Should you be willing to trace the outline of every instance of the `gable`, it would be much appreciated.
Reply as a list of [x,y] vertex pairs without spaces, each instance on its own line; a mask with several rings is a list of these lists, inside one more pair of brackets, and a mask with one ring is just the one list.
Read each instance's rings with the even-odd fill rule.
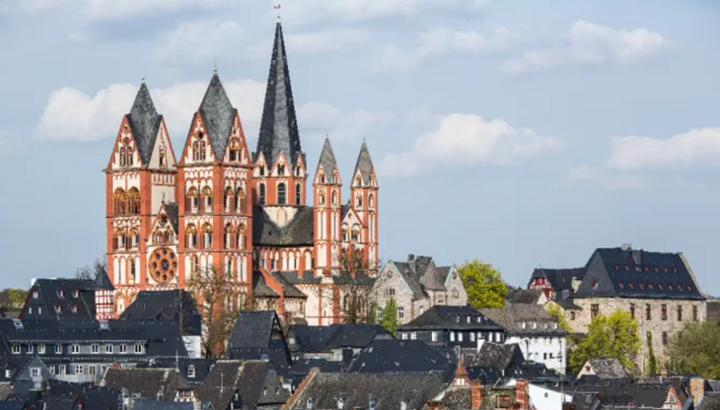
[[348,230],[352,228],[356,224],[363,228],[364,225],[358,215],[353,208],[348,206],[342,221],[343,229],[347,228]]
[[118,170],[141,166],[141,161],[136,142],[129,122],[127,114],[123,119],[119,128],[110,158],[107,166],[107,170]]
[[236,109],[224,153],[223,161],[227,162],[238,163],[241,165],[252,165],[251,155],[248,149],[247,142],[239,115]]
[[182,155],[179,163],[180,165],[195,164],[206,164],[209,162],[214,162],[216,159],[209,136],[208,136],[203,117],[198,110],[194,115],[188,135],[184,146]]
[[148,166],[153,169],[159,169],[176,170],[176,160],[171,142],[164,120],[160,124],[150,158]]

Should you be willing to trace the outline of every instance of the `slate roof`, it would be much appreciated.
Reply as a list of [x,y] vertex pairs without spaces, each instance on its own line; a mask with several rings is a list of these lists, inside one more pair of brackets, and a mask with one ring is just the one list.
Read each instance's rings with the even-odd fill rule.
[[25,402],[21,401],[13,400],[9,400],[11,401],[0,401],[0,410],[21,410],[25,408]]
[[412,321],[404,325],[398,327],[398,330],[432,330],[436,329],[441,330],[447,329],[454,330],[472,329],[505,330],[502,326],[492,320],[480,311],[468,306],[457,306],[435,305]]
[[236,390],[238,390],[243,404],[243,408],[252,409],[258,405],[273,404],[284,404],[289,397],[289,393],[283,389],[277,374],[268,362],[249,361],[245,362],[229,360],[220,360],[213,365],[203,385],[194,392],[200,400],[211,402],[215,409],[226,409]]
[[[186,380],[190,384],[202,382],[207,376],[211,367],[216,361],[216,359],[208,358],[160,358],[145,362],[136,363],[138,368],[171,369],[177,369]],[[195,376],[193,377],[189,377],[188,369],[190,366],[194,366]]]
[[334,173],[337,168],[337,163],[335,157],[329,138],[326,137],[319,159],[318,170],[319,170],[321,166],[325,174],[325,181],[328,183],[335,183],[338,181],[334,181]]
[[[23,319],[30,319],[34,320],[47,319],[57,320],[62,319],[71,319],[90,320],[95,318],[95,305],[94,284],[92,280],[74,279],[37,279],[31,288],[24,307],[20,316]],[[75,297],[74,291],[78,291],[78,298]],[[33,298],[36,291],[39,298]]]
[[276,291],[268,286],[264,276],[259,270],[253,270],[253,295],[257,297],[264,297],[279,298],[280,296]]
[[341,348],[363,348],[367,346],[380,334],[390,334],[382,326],[370,324],[333,324],[329,326],[318,326],[296,325],[291,326],[290,331],[292,334],[298,351],[306,353],[319,353]]
[[543,294],[543,289],[512,289],[508,288],[508,293],[506,297],[506,303],[525,304],[537,304]]
[[59,398],[73,398],[82,397],[86,408],[101,410],[117,410],[121,394],[121,390],[102,386],[97,386],[91,383],[74,383],[55,380],[52,379],[47,381],[43,395],[46,398],[50,397]]
[[445,391],[441,400],[445,410],[467,410],[472,408],[472,394],[470,386],[452,386],[447,390]]
[[407,262],[398,262],[390,261],[389,265],[394,266],[396,271],[400,274],[409,287],[415,300],[418,300],[427,297],[427,290],[438,291],[446,291],[445,284],[448,276],[452,271],[452,267],[437,267],[431,257],[410,254]]
[[618,248],[599,248],[592,255],[586,266],[586,275],[574,296],[576,298],[613,297],[664,299],[704,300],[705,298],[701,293],[693,276],[680,254],[676,253],[664,253]]
[[201,334],[202,320],[200,313],[197,309],[193,296],[189,292],[182,290],[168,290],[166,291],[140,291],[135,300],[120,316],[120,320],[169,320],[178,325],[182,324],[182,331],[183,335],[193,335],[198,336]]
[[164,204],[165,212],[171,225],[176,235],[179,231],[178,224],[179,206],[176,202],[169,202]]
[[108,276],[107,271],[103,271],[98,273],[94,281],[94,290],[107,290],[111,291],[115,289],[113,285]]
[[587,392],[583,393],[572,393],[572,402],[575,406],[575,410],[598,410],[603,407],[600,401],[595,392]]
[[[595,393],[598,400],[602,403],[603,407],[626,407],[631,404],[635,407],[641,408],[645,407],[658,409],[662,408],[670,388],[670,383],[653,383],[649,384],[629,383],[601,383],[596,385],[581,385],[576,388],[577,391],[587,394]],[[590,401],[590,397],[584,400]]]
[[120,369],[118,368],[109,368],[100,382],[100,385],[112,388],[126,390],[129,395],[139,395],[139,397],[148,398],[158,400],[173,400],[178,390],[184,390],[188,388],[188,384],[186,380],[177,370],[173,369],[131,368]]
[[365,141],[363,141],[356,165],[356,170],[359,171],[364,185],[366,186],[370,184],[371,179],[372,171],[374,167]]
[[286,342],[275,311],[243,311],[238,317],[231,335],[228,348],[230,358],[236,360],[263,360],[271,362],[276,371],[284,375],[289,371],[291,360],[289,349]]
[[314,215],[313,208],[308,206],[297,207],[298,209],[293,219],[282,227],[278,226],[267,213],[262,206],[253,206],[253,246],[314,246]]
[[557,294],[564,290],[568,290],[572,293],[573,289],[572,284],[574,277],[578,280],[582,281],[585,275],[585,267],[580,268],[560,269],[551,269],[539,268],[534,270],[531,276],[530,283],[532,283],[532,280],[538,278],[546,278]]
[[[292,281],[288,279],[286,275],[281,274],[281,272],[270,272],[270,274],[282,287],[284,296],[290,298],[307,298],[307,295],[294,285]],[[295,272],[290,272],[295,275]]]
[[161,401],[155,400],[153,399],[141,398],[139,399],[135,399],[133,405],[132,410],[193,410],[194,406],[192,402]]
[[567,310],[574,310],[578,311],[583,309],[581,307],[574,303],[572,299],[565,299],[561,300],[555,300],[554,302],[558,304],[562,309]]
[[324,373],[340,373],[342,370],[341,362],[329,361],[325,359],[303,358],[294,363],[289,372],[294,375],[308,375],[313,368],[317,368]]
[[126,117],[129,124],[143,165],[149,165],[156,140],[162,120],[162,116],[158,114],[146,85],[143,81],[139,89],[130,112]]
[[720,410],[720,395],[713,395],[715,394],[710,395],[706,394],[695,408],[695,410]]
[[513,367],[518,367],[522,365],[524,360],[521,350],[517,344],[504,344],[489,342],[484,342],[468,368],[476,367],[491,368],[498,369],[505,372],[512,371]]
[[613,379],[626,379],[630,377],[622,365],[619,360],[611,358],[597,358],[588,360],[589,364],[597,377],[602,380]]
[[451,349],[442,350],[434,349],[422,341],[414,340],[376,339],[358,353],[349,366],[348,372],[355,373],[370,373],[374,374],[381,373],[441,373],[449,380],[453,379],[458,360]]
[[[347,410],[358,408],[366,409],[370,407],[370,399],[375,400],[375,410],[396,410],[402,408],[401,402],[405,402],[407,409],[422,409],[426,402],[439,394],[444,389],[444,380],[441,374],[434,373],[412,374],[363,374],[353,373],[337,374],[317,373],[298,396],[295,401],[287,404],[296,408],[338,409],[338,398],[342,399],[342,409]],[[308,406],[308,399],[312,402],[312,406]]]
[[[545,310],[543,306],[535,304],[512,304],[506,303],[504,307],[491,309],[481,309],[480,311],[491,320],[506,329],[508,335],[516,335],[520,336],[529,335],[540,335],[563,336],[567,333],[559,327],[557,321],[549,314]],[[523,322],[525,326],[523,329]]]
[[237,111],[232,105],[222,84],[216,72],[212,78],[199,109],[200,114],[204,123],[206,133],[211,145],[217,160],[223,160],[229,138]]
[[298,156],[303,155],[299,135],[296,115],[282,28],[278,21],[276,28],[274,43],[267,84],[257,148],[254,160],[257,160],[258,155],[262,152],[268,164],[274,164],[280,154],[284,154],[286,159],[294,168],[297,164]]

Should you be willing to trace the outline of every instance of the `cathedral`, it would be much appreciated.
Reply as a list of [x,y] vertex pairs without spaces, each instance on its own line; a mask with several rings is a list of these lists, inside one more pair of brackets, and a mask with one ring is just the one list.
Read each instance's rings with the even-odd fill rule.
[[[259,135],[255,152],[249,152],[240,115],[228,97],[216,70],[192,120],[182,148],[176,155],[162,115],[157,112],[148,89],[143,81],[130,111],[122,120],[105,173],[106,177],[108,274],[115,288],[115,314],[120,315],[141,290],[184,289],[196,274],[223,269],[232,277],[232,303],[246,307],[249,300],[277,310],[285,319],[316,325],[341,322],[348,275],[341,260],[347,249],[353,249],[366,266],[378,267],[378,182],[366,143],[362,144],[350,182],[350,199],[342,203],[342,180],[329,139],[325,140],[316,169],[308,187],[308,168],[299,133],[282,28],[277,22]],[[308,192],[312,198],[312,207],[307,204]]]

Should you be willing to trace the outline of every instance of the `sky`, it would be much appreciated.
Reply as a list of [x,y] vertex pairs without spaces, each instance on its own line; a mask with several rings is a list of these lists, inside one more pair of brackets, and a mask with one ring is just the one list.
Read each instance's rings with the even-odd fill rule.
[[[524,0],[283,0],[280,8],[303,147],[313,174],[324,138],[329,135],[345,182],[352,173],[362,140],[366,139],[380,182],[380,256],[385,260],[405,260],[408,254],[431,255],[441,266],[478,258],[494,264],[512,285],[525,286],[533,269],[583,267],[595,248],[625,245],[652,251],[684,252],[705,293],[720,294],[715,263],[720,227],[720,25],[720,3],[708,1]],[[243,122],[251,150],[255,150],[276,17],[271,0],[0,0],[0,184],[3,190],[0,202],[0,286],[27,287],[33,277],[67,277],[105,252],[105,177],[102,170],[108,161],[117,130],[144,76],[159,111],[165,116],[175,150],[182,148],[193,112],[197,109],[215,66]]]

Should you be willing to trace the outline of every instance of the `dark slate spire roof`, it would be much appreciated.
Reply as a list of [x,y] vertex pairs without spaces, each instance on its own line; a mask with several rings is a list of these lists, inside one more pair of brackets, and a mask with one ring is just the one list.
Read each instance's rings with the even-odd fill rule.
[[262,152],[268,164],[273,164],[280,153],[284,154],[287,160],[295,167],[298,154],[302,153],[300,140],[287,60],[281,23],[277,24],[263,111],[260,131],[255,159]]
[[356,165],[356,170],[360,172],[364,185],[370,184],[371,174],[374,167],[365,141],[363,141]]
[[94,282],[94,290],[113,290],[115,289],[110,280],[108,276],[106,271],[98,273]]
[[320,153],[319,165],[321,165],[326,177],[326,181],[330,182],[334,182],[333,179],[334,171],[337,166],[337,164],[331,144],[329,138],[326,138],[323,147],[321,154]]
[[233,107],[221,82],[216,72],[212,78],[199,109],[201,115],[204,123],[206,132],[214,152],[217,159],[223,158],[234,120],[237,110]]
[[150,161],[160,125],[162,120],[162,116],[158,114],[146,85],[143,81],[139,89],[130,112],[126,117],[132,131],[143,165],[148,165]]

